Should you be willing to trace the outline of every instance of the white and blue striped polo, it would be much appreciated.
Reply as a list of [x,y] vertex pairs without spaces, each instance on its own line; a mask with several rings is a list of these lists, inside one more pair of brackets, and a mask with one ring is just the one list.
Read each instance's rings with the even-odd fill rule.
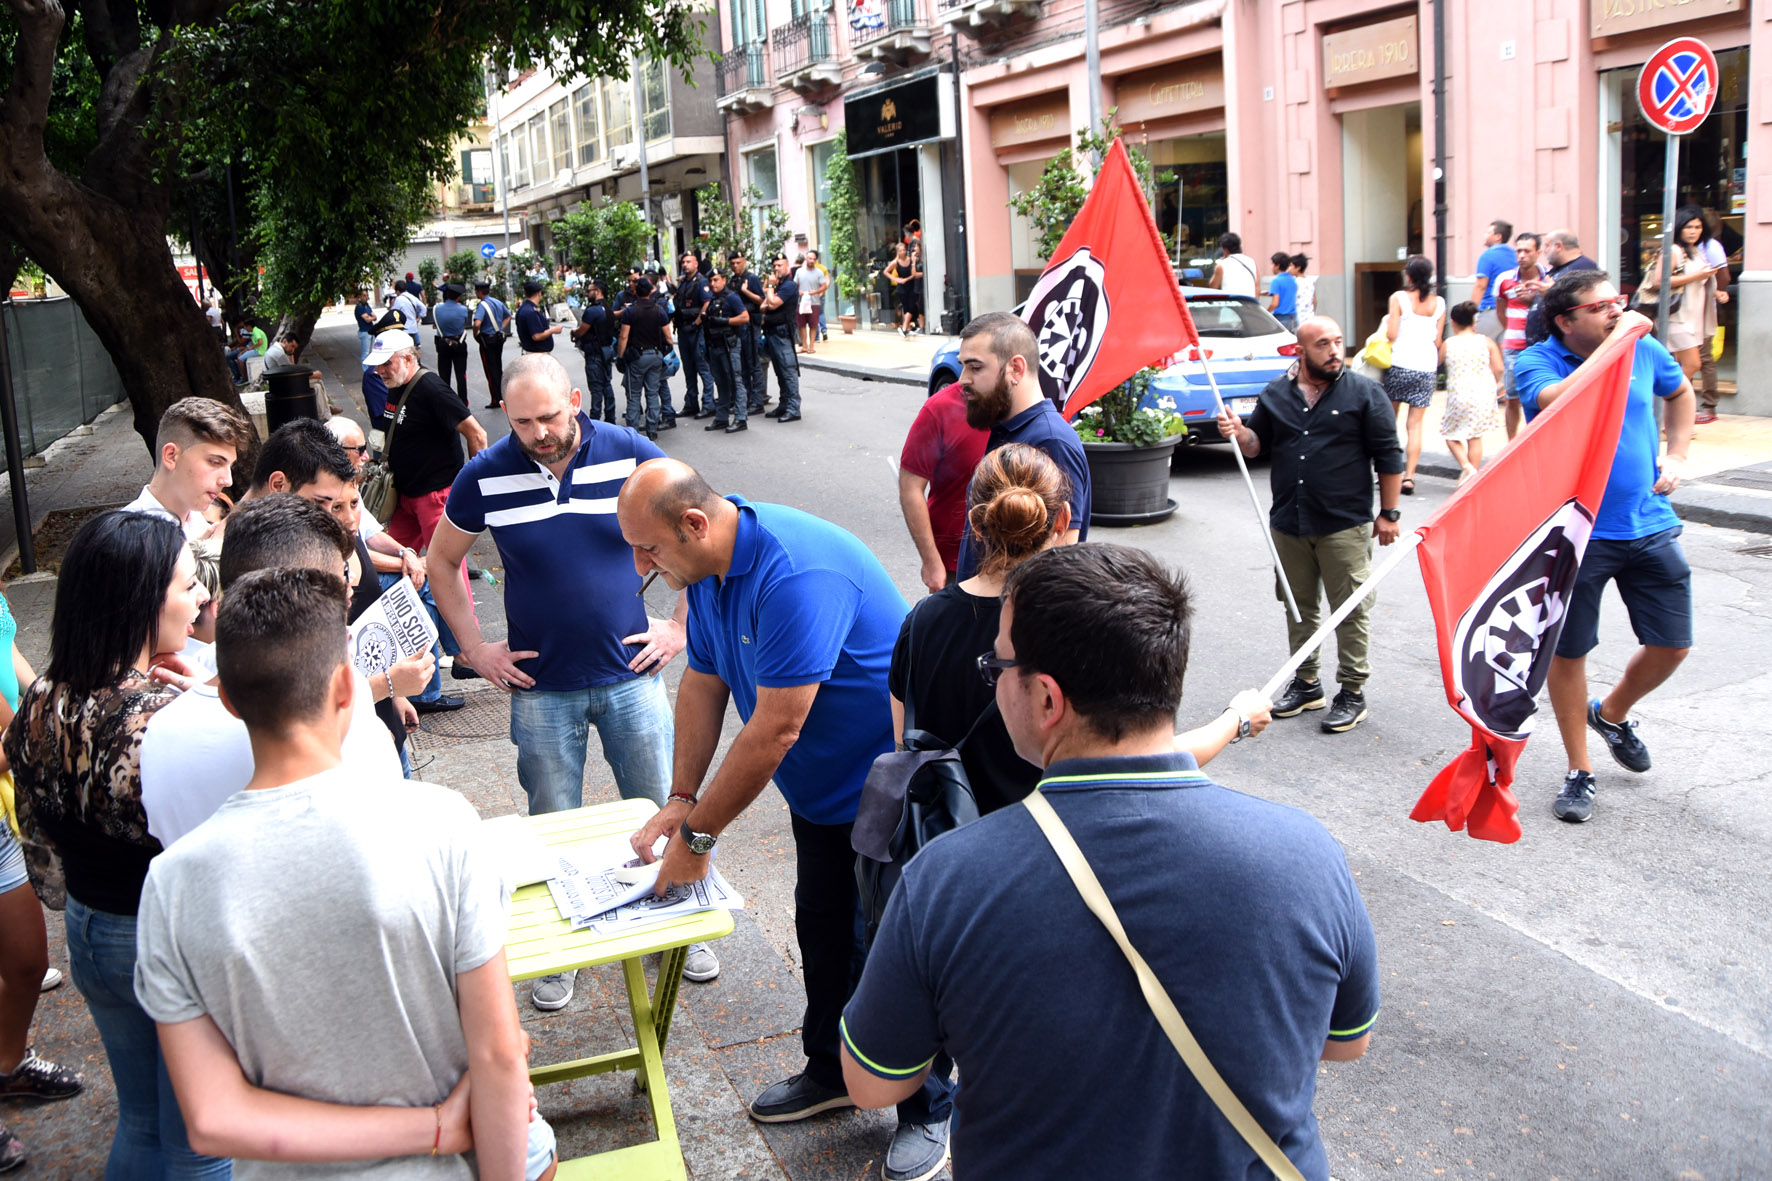
[[540,653],[521,665],[542,691],[569,691],[618,683],[636,676],[626,665],[634,654],[621,638],[648,630],[631,549],[623,541],[615,513],[620,487],[639,464],[665,453],[631,429],[593,421],[579,413],[580,445],[563,482],[523,452],[514,433],[489,446],[466,464],[453,483],[445,511],[449,522],[470,535],[490,529],[506,570],[505,600],[510,648]]

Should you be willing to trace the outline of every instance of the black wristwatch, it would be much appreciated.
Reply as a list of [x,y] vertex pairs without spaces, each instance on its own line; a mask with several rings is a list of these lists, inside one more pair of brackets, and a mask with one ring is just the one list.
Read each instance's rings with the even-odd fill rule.
[[717,836],[713,834],[702,833],[694,831],[685,820],[682,824],[680,830],[680,835],[692,853],[698,856],[706,855],[713,850],[717,841]]
[[1401,516],[1400,508],[1380,509],[1379,517],[1389,522],[1395,523],[1399,521]]

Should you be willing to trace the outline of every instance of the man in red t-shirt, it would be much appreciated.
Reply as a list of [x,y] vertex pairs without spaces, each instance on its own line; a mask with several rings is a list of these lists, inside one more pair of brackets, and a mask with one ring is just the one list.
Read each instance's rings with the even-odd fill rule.
[[1529,344],[1525,327],[1531,310],[1550,283],[1550,275],[1540,261],[1540,236],[1533,233],[1522,233],[1514,240],[1518,267],[1498,275],[1496,283],[1495,310],[1505,327],[1501,345],[1504,363],[1504,385],[1506,392],[1506,430],[1509,441],[1516,435],[1523,422],[1521,405],[1515,388],[1514,365],[1520,354]]
[[961,386],[954,382],[927,399],[910,429],[900,458],[899,497],[904,517],[921,558],[921,579],[932,594],[953,581],[966,522],[967,491],[972,475],[985,452],[990,432],[972,427],[966,421],[966,402]]

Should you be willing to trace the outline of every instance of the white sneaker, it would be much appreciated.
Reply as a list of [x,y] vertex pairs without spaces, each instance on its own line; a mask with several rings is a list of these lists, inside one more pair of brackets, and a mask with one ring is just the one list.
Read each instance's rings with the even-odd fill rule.
[[46,972],[41,985],[41,991],[46,992],[57,988],[63,981],[64,977],[62,972],[58,968],[50,967]]
[[690,946],[686,960],[683,974],[684,978],[692,982],[701,983],[711,981],[717,977],[720,971],[720,963],[705,943],[697,943]]
[[536,1009],[543,1011],[554,1011],[564,1008],[572,999],[575,989],[576,971],[545,976],[537,980],[532,989],[532,1003]]

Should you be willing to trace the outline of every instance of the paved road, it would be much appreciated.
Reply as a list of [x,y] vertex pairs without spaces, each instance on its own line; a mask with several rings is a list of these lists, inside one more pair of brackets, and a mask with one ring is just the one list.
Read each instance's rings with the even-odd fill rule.
[[[1640,715],[1657,767],[1642,777],[1603,764],[1594,821],[1582,827],[1560,825],[1548,810],[1564,765],[1549,717],[1520,764],[1524,840],[1504,848],[1407,819],[1426,781],[1469,740],[1440,688],[1428,609],[1412,562],[1387,583],[1376,610],[1372,719],[1348,735],[1323,735],[1309,718],[1286,721],[1212,764],[1221,783],[1310,810],[1343,841],[1378,931],[1386,997],[1371,1051],[1361,1062],[1322,1067],[1317,1105],[1336,1177],[1734,1178],[1772,1175],[1771,955],[1762,917],[1772,912],[1764,861],[1772,815],[1760,787],[1772,759],[1761,710],[1772,646],[1772,561],[1754,536],[1695,525],[1686,532],[1699,608],[1696,654]],[[719,947],[726,968],[716,985],[687,986],[669,1057],[689,1169],[697,1177],[855,1178],[877,1169],[886,1121],[855,1114],[760,1130],[740,1107],[770,1080],[797,1068],[798,985],[792,923],[792,847],[784,804],[771,789],[739,820],[723,845],[723,865],[750,903],[736,934]],[[869,543],[911,599],[923,593],[896,504],[894,458],[921,398],[918,390],[807,373],[805,421],[785,427],[765,420],[732,438],[684,428],[660,437],[668,452],[697,465],[718,489],[801,507],[841,523]],[[1098,532],[1098,538],[1148,547],[1190,573],[1199,612],[1182,722],[1211,717],[1236,689],[1260,682],[1286,658],[1283,616],[1233,463],[1223,448],[1200,448],[1179,458],[1171,491],[1181,511],[1158,527]],[[460,788],[488,815],[522,808],[499,699],[486,692],[451,725],[421,739],[427,776]],[[577,1082],[543,1098],[570,1154],[652,1135],[641,1107],[619,1079]],[[538,1060],[607,1047],[625,1021],[614,976],[595,975],[565,1014],[529,1018]],[[36,1176],[89,1176],[109,1132],[102,1084],[91,1097],[9,1121],[38,1148],[69,1137],[65,1165]],[[103,1068],[77,998],[65,989],[48,1004],[49,1048]],[[1614,597],[1592,665],[1597,684],[1615,675],[1631,641]],[[1406,504],[1405,525],[1422,520],[1453,486],[1430,477]],[[318,353],[350,370],[356,342],[347,329],[322,331]],[[611,796],[607,769],[593,757],[586,798]],[[497,592],[476,582],[483,618],[497,620]],[[672,605],[654,586],[654,613]],[[496,436],[500,415],[481,415]]]

